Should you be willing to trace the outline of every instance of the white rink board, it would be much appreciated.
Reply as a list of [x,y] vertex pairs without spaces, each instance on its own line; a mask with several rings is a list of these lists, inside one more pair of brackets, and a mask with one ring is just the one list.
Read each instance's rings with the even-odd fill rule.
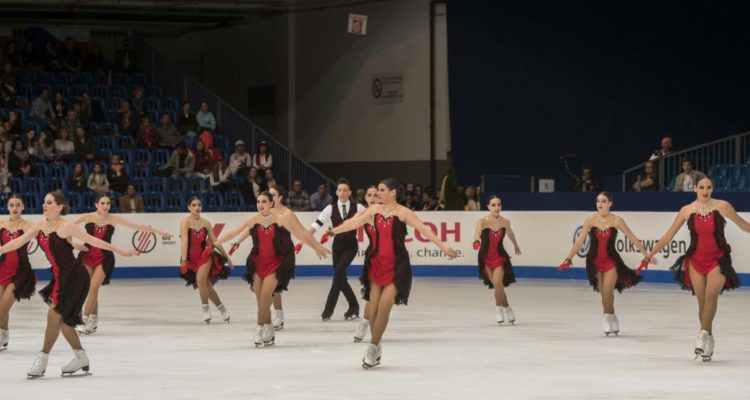
[[[510,220],[523,254],[519,257],[512,254],[512,245],[509,240],[505,240],[505,247],[512,256],[514,266],[544,267],[557,266],[567,254],[576,232],[590,212],[525,212],[503,212]],[[477,219],[486,216],[486,212],[421,212],[417,214],[436,231],[440,237],[459,252],[459,257],[450,261],[438,249],[410,227],[407,239],[412,265],[449,266],[476,266],[476,253],[472,248],[474,230]],[[117,265],[127,267],[152,267],[177,266],[180,256],[179,224],[186,213],[164,213],[160,214],[128,214],[123,216],[135,222],[152,225],[176,235],[170,240],[164,240],[156,235],[143,234],[121,226],[117,228],[112,241],[118,246],[140,248],[143,252],[140,256],[129,258],[117,256]],[[623,217],[635,234],[643,241],[655,243],[671,225],[677,213],[655,212],[623,212],[617,214]],[[732,248],[733,265],[739,273],[750,273],[750,245],[750,236],[745,235],[733,222],[728,222],[726,230],[727,239]],[[658,265],[650,267],[651,270],[666,270],[685,251],[690,241],[686,224],[678,233],[672,243],[658,256]],[[203,216],[224,232],[234,227],[252,213],[203,213]],[[618,250],[628,265],[636,266],[642,258],[620,232],[618,236]],[[311,249],[305,246],[297,257],[297,265],[330,265],[330,260],[319,260]],[[29,245],[32,265],[36,268],[49,268],[49,263],[33,240]],[[247,239],[231,257],[236,264],[243,264],[252,246],[251,239]],[[297,214],[305,226],[309,226],[316,218],[319,213],[305,212]],[[368,243],[360,228],[359,237],[361,243],[359,256],[355,259],[354,264],[362,264],[361,254]],[[574,266],[583,266],[583,259],[575,258]],[[41,219],[39,215],[24,216],[31,221]],[[743,218],[750,219],[750,213],[743,213]],[[64,218],[71,220],[76,217],[71,215]],[[322,229],[316,235],[317,239],[322,235]]]

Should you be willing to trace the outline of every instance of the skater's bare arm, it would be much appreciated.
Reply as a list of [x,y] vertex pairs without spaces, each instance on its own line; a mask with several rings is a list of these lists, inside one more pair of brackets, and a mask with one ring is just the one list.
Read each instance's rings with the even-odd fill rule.
[[585,221],[582,229],[579,236],[573,245],[566,257],[566,261],[572,261],[572,258],[578,251],[583,245],[590,230],[592,226],[592,217],[588,217]]
[[41,228],[44,222],[40,222],[32,225],[31,228],[26,231],[22,235],[17,238],[10,241],[4,245],[0,246],[0,255],[7,253],[7,252],[16,250],[33,239],[33,238]]
[[483,224],[484,218],[478,220],[475,227],[474,238],[474,242],[477,242],[481,241],[481,232],[483,228]]
[[105,250],[116,252],[121,255],[128,257],[138,254],[138,251],[134,249],[126,249],[113,245],[86,233],[86,231],[79,226],[71,223],[63,223],[58,230],[61,237],[75,237],[95,247]]
[[630,241],[630,242],[634,244],[644,257],[648,259],[648,252],[645,248],[642,243],[630,229],[625,222],[621,217],[617,216],[615,219],[615,226],[623,232]]
[[510,221],[508,221],[507,232],[509,238],[514,246],[514,251],[516,255],[521,255],[522,253],[518,244],[514,233],[511,227]]
[[243,230],[249,233],[249,229],[253,227],[256,224],[257,216],[252,216],[247,218],[241,223],[238,226],[222,235],[218,239],[213,238],[215,245],[219,246],[228,241],[232,239],[242,232]]
[[675,219],[672,225],[668,230],[656,244],[647,256],[648,259],[652,258],[655,254],[662,250],[673,238],[683,224],[688,218],[691,213],[686,205],[678,214]]
[[182,221],[180,229],[181,247],[181,254],[180,265],[181,265],[187,262],[188,242],[188,231],[189,223],[187,217]]
[[72,222],[72,223],[76,225],[80,225],[80,224],[88,221],[89,219],[90,213],[85,213],[80,215]]
[[442,242],[433,231],[424,224],[413,211],[404,207],[400,209],[400,215],[407,224],[413,227],[437,246],[451,258],[455,258],[456,254],[455,250],[449,247]]
[[717,200],[717,204],[716,207],[718,211],[728,219],[735,223],[739,228],[746,232],[750,233],[750,223],[744,219],[739,215],[731,204],[725,201],[721,200]]
[[349,231],[354,230],[358,228],[368,222],[371,222],[373,217],[378,210],[382,207],[378,205],[374,205],[357,214],[353,217],[345,221],[337,227],[333,228],[331,231],[334,235]]
[[118,225],[122,225],[135,230],[146,232],[153,232],[158,234],[167,239],[172,236],[170,233],[154,228],[150,225],[140,224],[133,222],[125,218],[120,216],[113,215],[110,217],[112,223]]
[[315,251],[319,258],[324,258],[331,252],[318,243],[315,239],[311,232],[304,228],[304,227],[294,213],[288,213],[280,217],[280,224],[299,240],[310,247]]

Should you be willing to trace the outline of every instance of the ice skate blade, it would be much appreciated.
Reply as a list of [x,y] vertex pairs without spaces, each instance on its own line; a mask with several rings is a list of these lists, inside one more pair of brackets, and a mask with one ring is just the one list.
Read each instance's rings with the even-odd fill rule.
[[275,340],[270,342],[265,342],[263,343],[263,347],[269,347],[274,345],[275,344]]
[[704,352],[703,349],[697,348],[695,348],[695,354],[697,359],[699,357],[697,356],[701,356]]
[[702,362],[710,362],[712,360],[712,356],[710,356],[702,355],[701,358],[702,358]]
[[353,340],[356,343],[362,342],[363,338],[354,337]]
[[362,364],[362,368],[366,370],[368,370],[377,366],[380,365],[380,358],[379,358],[372,364],[367,364],[363,357]]
[[75,371],[69,372],[63,372],[62,371],[61,376],[65,378],[82,377],[92,375],[90,371],[90,367],[89,366],[85,366]]
[[8,345],[7,343],[1,346],[0,347],[0,352],[5,351],[8,349]]
[[278,331],[283,329],[284,328],[284,324],[282,321],[281,325],[277,326],[274,326],[274,330]]
[[204,321],[206,324],[210,324],[211,320],[209,318],[208,320],[204,320]]
[[27,380],[32,380],[44,377],[45,375],[46,370],[45,370],[39,375],[35,375],[27,374]]
[[346,317],[345,316],[345,320],[349,321],[358,319],[361,317],[357,314],[353,315],[350,316]]
[[230,318],[226,319],[224,319],[224,322],[229,323],[230,323]]
[[262,347],[263,345],[263,344],[261,341],[260,343],[256,342],[254,344],[256,348]]

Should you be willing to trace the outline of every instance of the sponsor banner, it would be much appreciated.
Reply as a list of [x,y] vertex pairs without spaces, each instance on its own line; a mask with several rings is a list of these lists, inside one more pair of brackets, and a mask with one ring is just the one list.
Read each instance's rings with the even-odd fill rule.
[[[519,256],[513,255],[513,245],[506,238],[505,247],[511,256],[513,265],[535,267],[553,267],[561,263],[581,229],[584,220],[591,212],[524,212],[503,212],[510,221],[523,254]],[[441,239],[458,251],[458,257],[450,260],[421,234],[410,227],[406,242],[414,266],[452,266],[475,267],[477,262],[477,252],[472,249],[476,221],[487,214],[483,212],[419,212],[419,216]],[[178,265],[180,254],[179,224],[186,214],[131,214],[124,216],[135,222],[154,226],[174,234],[171,239],[164,239],[156,234],[135,231],[122,226],[118,226],[112,241],[119,246],[137,249],[141,252],[140,256],[128,258],[116,256],[118,267],[173,267]],[[676,213],[656,212],[623,212],[619,214],[647,248],[651,248],[673,223]],[[732,247],[733,264],[739,273],[750,273],[750,246],[743,246],[750,238],[730,221],[726,229],[727,240]],[[657,256],[658,264],[649,268],[652,270],[667,270],[689,245],[689,235],[685,224],[670,243]],[[203,213],[203,217],[212,222],[217,236],[234,227],[250,213]],[[620,232],[617,237],[616,248],[630,268],[636,268],[642,258],[633,243]],[[297,257],[297,264],[301,266],[319,266],[330,265],[331,260],[319,260],[311,249],[305,246]],[[32,241],[28,246],[32,265],[36,268],[49,268],[49,263],[36,242]],[[252,239],[247,239],[232,256],[234,263],[243,266],[252,246]],[[362,256],[368,242],[361,228],[358,233],[360,250],[353,264],[362,264]],[[296,213],[304,225],[309,226],[317,217],[317,213]],[[584,258],[588,247],[588,242],[574,259],[574,266],[581,267],[585,265]],[[41,216],[26,216],[30,221],[38,220]],[[323,232],[322,228],[315,236],[319,239]],[[746,219],[750,219],[750,215],[742,214]],[[332,240],[325,245],[330,248]],[[68,221],[75,216],[67,216]]]

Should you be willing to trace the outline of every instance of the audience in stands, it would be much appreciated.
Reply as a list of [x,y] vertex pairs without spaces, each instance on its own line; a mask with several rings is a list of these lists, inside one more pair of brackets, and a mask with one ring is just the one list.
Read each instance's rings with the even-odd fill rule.
[[470,185],[465,188],[465,199],[466,197],[465,210],[468,211],[480,211],[480,205],[479,196],[475,187]]
[[136,193],[136,188],[132,183],[127,185],[126,193],[120,197],[120,213],[144,213],[145,211],[144,202],[142,196]]
[[171,122],[171,117],[169,113],[162,113],[160,120],[160,125],[158,129],[158,146],[165,149],[174,150],[178,144],[182,142],[183,139],[178,130]]
[[271,169],[273,164],[273,160],[272,156],[269,152],[267,142],[265,141],[261,141],[258,149],[258,153],[254,154],[252,158],[252,165],[260,170],[264,170]]
[[191,151],[189,151],[184,143],[180,143],[174,151],[166,164],[157,168],[156,174],[160,176],[177,176],[188,177],[192,176],[195,170],[195,157]]
[[77,122],[83,127],[88,127],[90,122],[90,121],[87,116],[83,116],[82,113],[82,105],[80,101],[73,101],[71,110],[75,113]]
[[38,161],[38,157],[36,155],[36,147],[35,149],[36,141],[36,130],[33,128],[27,128],[22,139],[25,146],[29,153],[32,161]]
[[[248,168],[252,166],[251,156],[245,149],[245,144],[243,140],[239,140],[235,142],[235,152],[230,157],[229,168],[232,175],[244,176]],[[256,172],[257,174],[257,167]]]
[[198,129],[201,130],[207,129],[213,131],[216,129],[216,120],[213,114],[209,111],[209,107],[206,101],[201,102],[199,111],[195,115],[196,120]]
[[418,210],[422,207],[421,206],[414,198],[413,191],[409,193],[405,192],[404,201],[404,206],[414,211]]
[[427,192],[423,192],[421,196],[422,200],[422,211],[436,211],[441,210],[439,203],[434,197],[434,196]]
[[255,204],[257,196],[260,194],[262,186],[258,172],[257,168],[252,167],[248,169],[244,179],[240,186],[240,191],[243,198],[246,204]]
[[75,158],[75,147],[74,142],[70,140],[69,133],[67,129],[64,128],[59,130],[59,138],[55,140],[54,144],[56,159],[60,161],[67,162],[73,161]]
[[62,64],[59,56],[55,50],[52,41],[45,42],[45,48],[44,52],[42,56],[42,62],[44,66],[45,70],[53,72],[62,70]]
[[63,69],[69,72],[75,73],[81,71],[82,61],[80,51],[76,48],[75,43],[72,37],[67,37],[65,40],[65,44],[64,48],[60,57],[62,64]]
[[8,114],[8,119],[3,124],[3,128],[5,132],[12,136],[17,135],[22,135],[22,121],[19,119],[18,114],[15,110],[11,110]]
[[198,140],[195,145],[195,148],[193,153],[195,157],[195,173],[199,176],[205,178],[212,174],[213,168],[213,164],[214,156],[212,151],[207,149],[203,141],[202,140]]
[[115,71],[120,72],[133,72],[137,71],[137,58],[135,50],[133,48],[131,40],[127,38],[122,41],[122,47],[116,51],[115,58],[114,66]]
[[575,180],[574,191],[583,192],[599,192],[600,188],[599,184],[597,180],[594,176],[592,171],[590,167],[584,164],[581,169],[581,177],[574,176]]
[[29,114],[29,118],[32,120],[44,123],[48,123],[52,121],[54,117],[54,113],[52,105],[49,98],[50,94],[48,89],[44,87],[40,92],[38,97],[31,103]]
[[648,160],[655,160],[668,155],[673,152],[672,147],[672,137],[665,137],[661,139],[660,148],[656,149],[652,154]]
[[8,108],[18,107],[19,105],[17,100],[18,92],[18,84],[16,76],[13,72],[13,68],[10,63],[5,63],[3,73],[0,79],[0,93],[3,107]]
[[693,169],[692,160],[686,157],[682,162],[682,168],[683,172],[676,176],[674,190],[676,192],[690,192],[694,191],[694,186],[706,175],[703,173]]
[[124,164],[119,155],[112,154],[109,167],[107,171],[107,178],[112,190],[119,193],[125,193],[130,182],[127,172],[124,167]]
[[224,161],[218,161],[213,164],[211,173],[209,175],[209,183],[212,190],[217,191],[224,192],[230,189],[229,180],[230,173],[228,167]]
[[651,191],[658,191],[659,189],[658,177],[656,173],[655,168],[654,162],[649,161],[645,164],[644,171],[644,176],[638,176],[638,180],[634,183],[633,187],[634,191],[640,192]]
[[54,97],[52,101],[53,111],[53,118],[61,121],[65,118],[67,111],[67,105],[62,93],[63,92],[55,92]]
[[144,96],[144,90],[141,88],[135,88],[133,90],[131,102],[134,112],[140,117],[146,116],[147,108]]
[[90,48],[83,62],[82,68],[84,72],[93,73],[97,73],[101,74],[106,72],[108,70],[108,66],[103,56],[102,49],[99,45],[93,44]]
[[6,162],[6,157],[0,157],[0,192],[6,192],[4,193],[12,192],[8,184],[11,175],[7,167]]
[[277,180],[275,178],[273,170],[269,168],[264,171],[265,189],[269,189],[278,184]]
[[61,129],[66,129],[70,133],[76,133],[77,129],[81,127],[81,124],[76,113],[73,109],[69,109],[66,113],[65,119],[58,124]]
[[24,168],[30,168],[31,156],[26,147],[23,140],[19,139],[15,139],[13,142],[13,151],[10,152],[8,156],[8,169],[12,175],[17,176],[23,175],[28,177],[31,173],[31,171],[24,171]]
[[33,155],[41,161],[51,161],[55,159],[55,155],[54,142],[44,129],[39,133],[39,137],[37,138],[33,147]]
[[143,149],[153,149],[157,148],[159,139],[157,130],[152,125],[150,117],[145,116],[140,119],[141,121],[135,140],[137,147]]
[[97,160],[96,147],[93,139],[86,132],[84,128],[79,126],[76,130],[76,134],[73,140],[75,157],[77,161],[86,162],[92,162]]
[[97,193],[105,193],[110,191],[110,184],[107,178],[106,174],[99,163],[93,165],[92,171],[89,175],[87,181],[87,187],[91,190]]
[[205,129],[201,131],[201,132],[198,136],[198,140],[203,142],[207,150],[213,150],[214,148],[213,139],[213,135],[211,131],[207,129]]
[[7,45],[4,56],[5,61],[11,64],[15,68],[20,68],[24,67],[22,55],[21,53],[17,51],[15,42],[11,42]]
[[322,211],[327,205],[331,204],[333,200],[332,196],[328,192],[328,187],[327,183],[322,182],[317,185],[317,191],[311,195],[309,199],[310,205],[312,211]]
[[135,137],[137,133],[138,125],[138,117],[137,113],[133,111],[130,104],[128,100],[122,100],[120,103],[120,107],[118,111],[118,127],[120,135],[130,136]]
[[85,116],[86,120],[96,122],[100,122],[104,121],[104,113],[100,101],[94,101],[91,96],[88,92],[84,92],[80,94],[81,106],[81,116]]
[[74,191],[81,192],[87,189],[87,183],[84,169],[83,164],[79,162],[74,165],[70,174],[69,182],[68,186],[70,190]]
[[191,110],[190,102],[185,101],[182,104],[176,126],[178,130],[183,136],[187,136],[191,137],[197,135],[197,122],[194,114]]
[[307,192],[303,190],[302,182],[298,179],[294,179],[292,183],[292,189],[288,192],[286,197],[284,200],[287,207],[294,211],[310,211],[310,205],[309,196]]

